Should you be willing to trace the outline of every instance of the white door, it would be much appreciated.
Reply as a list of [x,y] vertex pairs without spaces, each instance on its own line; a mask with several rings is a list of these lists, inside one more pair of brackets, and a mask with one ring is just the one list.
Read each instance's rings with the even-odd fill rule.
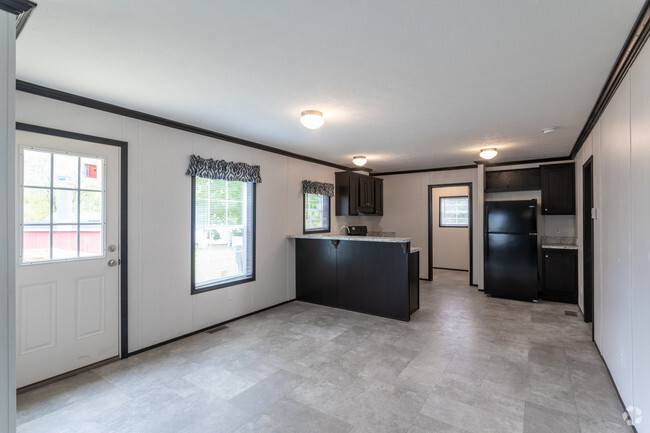
[[119,355],[119,165],[120,151],[118,147],[17,130],[17,239],[16,298],[17,316],[17,387],[21,387],[71,371]]

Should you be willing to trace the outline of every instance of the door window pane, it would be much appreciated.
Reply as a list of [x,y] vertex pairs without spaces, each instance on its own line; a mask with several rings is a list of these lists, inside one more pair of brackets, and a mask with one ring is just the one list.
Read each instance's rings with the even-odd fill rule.
[[53,227],[52,242],[52,259],[56,260],[59,259],[77,258],[77,225],[57,225]]
[[77,208],[77,203],[78,191],[74,190],[60,190],[54,189],[53,214],[53,224],[70,223],[76,223],[78,215]]
[[100,223],[102,220],[102,192],[95,192],[81,191],[80,195],[81,199],[80,220],[81,223]]
[[49,187],[51,179],[51,153],[25,149],[23,153],[23,184],[26,186],[36,186]]
[[37,223],[42,224],[50,224],[50,189],[24,188],[23,193],[23,222],[26,224],[33,224]]
[[102,255],[103,249],[102,225],[80,225],[79,256],[82,257],[97,256]]
[[103,190],[103,160],[94,158],[81,157],[80,163],[81,171],[81,189],[94,190]]
[[22,154],[22,177],[24,181],[22,188],[21,225],[22,229],[21,250],[21,263],[41,262],[51,260],[67,260],[82,257],[102,256],[104,252],[103,224],[104,220],[104,159],[24,148]]
[[54,164],[53,186],[61,188],[77,188],[78,178],[78,172],[79,158],[80,157],[62,154],[53,154]]
[[50,259],[50,225],[46,226],[26,226],[23,231],[22,250],[22,262],[30,262],[41,261]]

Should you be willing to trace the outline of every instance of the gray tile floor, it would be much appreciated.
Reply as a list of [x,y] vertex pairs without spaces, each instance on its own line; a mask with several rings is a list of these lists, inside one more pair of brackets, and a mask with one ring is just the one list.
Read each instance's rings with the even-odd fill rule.
[[624,423],[616,393],[581,317],[566,316],[565,310],[577,311],[577,306],[542,302],[535,304],[491,298],[466,285],[467,273],[436,270],[433,284],[421,281],[421,309],[407,323],[298,302],[291,303],[232,323],[214,333],[203,333],[18,396],[18,432],[239,432],[374,432],[497,432],[602,433],[632,432]]

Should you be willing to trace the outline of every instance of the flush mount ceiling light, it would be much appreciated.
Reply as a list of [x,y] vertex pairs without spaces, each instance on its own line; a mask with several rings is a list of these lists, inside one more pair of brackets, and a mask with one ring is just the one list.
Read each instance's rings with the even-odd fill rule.
[[542,131],[545,134],[547,134],[555,132],[556,128],[557,127],[545,127],[547,128],[543,128]]
[[357,166],[362,166],[366,164],[367,163],[367,159],[366,156],[365,156],[358,155],[353,157],[352,162]]
[[498,153],[496,148],[488,148],[484,149],[481,149],[479,154],[481,158],[486,159],[490,159],[494,158],[497,154]]
[[306,110],[301,112],[300,123],[301,121],[302,125],[309,129],[316,129],[322,126],[324,122],[323,113],[317,110]]

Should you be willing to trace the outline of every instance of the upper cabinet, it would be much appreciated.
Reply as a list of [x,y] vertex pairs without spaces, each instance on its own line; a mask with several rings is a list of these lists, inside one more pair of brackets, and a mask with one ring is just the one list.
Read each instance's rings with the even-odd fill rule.
[[540,167],[541,173],[541,210],[543,215],[575,215],[575,163],[566,163],[564,164],[543,165]]
[[336,193],[335,196],[336,207],[335,212],[336,216],[373,215],[383,215],[383,179],[358,174],[351,172],[335,172]]
[[487,171],[485,174],[485,192],[525,191],[526,190],[539,190],[541,184],[539,168],[530,168],[528,169],[500,170],[501,171]]

